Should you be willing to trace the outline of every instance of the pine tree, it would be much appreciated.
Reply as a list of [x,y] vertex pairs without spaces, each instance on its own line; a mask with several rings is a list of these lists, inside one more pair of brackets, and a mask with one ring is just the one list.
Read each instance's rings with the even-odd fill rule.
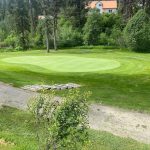
[[9,15],[10,15],[14,18],[15,30],[15,31],[17,35],[19,40],[18,45],[20,47],[24,50],[28,49],[29,47],[28,35],[30,31],[30,24],[28,10],[28,4],[27,0],[9,0]]

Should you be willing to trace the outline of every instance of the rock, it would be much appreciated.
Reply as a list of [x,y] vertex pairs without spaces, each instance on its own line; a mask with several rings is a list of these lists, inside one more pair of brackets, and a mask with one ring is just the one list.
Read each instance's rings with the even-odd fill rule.
[[72,89],[81,87],[82,86],[74,83],[69,83],[67,84],[61,84],[47,85],[29,85],[22,87],[23,89],[33,91],[35,92],[45,90],[59,90]]

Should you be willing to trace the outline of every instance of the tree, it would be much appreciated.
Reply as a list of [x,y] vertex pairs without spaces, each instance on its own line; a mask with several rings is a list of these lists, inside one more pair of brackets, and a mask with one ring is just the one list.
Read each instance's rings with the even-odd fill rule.
[[150,23],[150,15],[144,10],[139,10],[131,19],[128,23],[124,30],[124,36],[128,47],[135,51],[142,52],[150,52],[150,27],[149,29]]
[[142,3],[145,3],[145,8],[148,14],[149,13],[150,15],[150,1],[148,0],[143,0],[144,2]]
[[117,26],[118,28],[122,28],[121,19],[121,17],[117,14],[98,14],[100,13],[96,10],[94,10],[90,12],[87,18],[87,23],[86,21],[85,25],[83,29],[83,31],[84,37],[83,35],[84,43],[87,45],[97,45],[105,43],[105,44],[108,43],[109,45],[109,38],[112,32],[114,26]]
[[[29,5],[29,9],[30,21],[31,31],[32,37],[34,35],[36,28],[36,24],[35,19],[36,21],[35,17],[36,18],[34,14],[34,10],[35,4],[36,6],[35,2],[37,1],[32,0],[28,0]],[[33,6],[34,3],[34,7]]]
[[6,5],[7,5],[5,0],[1,0],[0,3],[0,21],[5,19],[6,13]]
[[62,11],[63,15],[67,18],[65,19],[69,21],[73,23],[72,24],[73,28],[77,28],[81,30],[84,25],[86,21],[86,17],[88,10],[89,9],[85,9],[86,4],[90,1],[88,0],[64,0],[63,3]]
[[61,15],[60,18],[62,18],[58,20],[58,43],[60,47],[72,47],[82,45],[83,43],[82,35],[78,28],[73,28],[73,27],[72,23],[68,20],[66,20],[65,16]]
[[87,45],[98,45],[99,43],[99,39],[100,33],[102,33],[103,28],[103,24],[102,17],[99,13],[99,12],[94,10],[94,11],[89,14],[87,18],[87,22],[86,22],[84,27],[83,30],[84,38],[83,36],[84,42]]
[[148,0],[133,0],[135,1],[131,0],[119,0],[120,4],[119,6],[122,8],[120,8],[123,15],[125,21],[127,22],[128,20],[129,19],[134,16],[137,12],[138,10],[142,9],[146,9],[146,11],[150,13],[150,1]]
[[14,18],[15,30],[15,31],[17,35],[19,40],[18,42],[18,46],[22,48],[24,50],[28,49],[29,45],[28,46],[29,41],[28,40],[28,36],[30,31],[30,27],[28,11],[28,4],[27,0],[13,0],[9,1],[9,15],[13,17]]
[[135,1],[131,0],[123,0],[121,3],[120,8],[121,6],[120,10],[121,8],[121,12],[126,23],[128,20],[129,19],[142,7],[141,4],[140,0],[133,0]]
[[57,50],[57,28],[58,20],[58,16],[60,9],[60,2],[61,4],[60,0],[43,0],[39,3],[41,3],[43,13],[45,17],[45,28],[47,43],[47,52],[49,52],[49,48],[50,38],[49,36],[50,32],[50,28],[52,29],[52,33],[51,34],[53,38],[53,41],[54,49]]

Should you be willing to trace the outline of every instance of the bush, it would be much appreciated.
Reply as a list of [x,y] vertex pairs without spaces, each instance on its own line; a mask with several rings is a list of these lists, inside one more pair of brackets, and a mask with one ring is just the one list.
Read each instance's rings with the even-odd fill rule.
[[36,119],[37,135],[39,143],[39,149],[50,149],[61,150],[66,149],[71,150],[82,149],[82,148],[88,141],[88,106],[86,101],[87,97],[90,94],[86,93],[82,94],[81,92],[73,90],[72,89],[69,93],[60,100],[56,100],[55,92],[49,95],[45,94],[42,94],[33,100],[30,105],[29,109],[34,115]]
[[150,18],[149,14],[147,14],[145,10],[139,10],[129,21],[127,25],[124,30],[124,36],[126,43],[127,46],[133,50],[139,52],[150,52]]
[[15,48],[16,44],[17,38],[13,32],[5,39],[6,44],[10,46],[9,47]]

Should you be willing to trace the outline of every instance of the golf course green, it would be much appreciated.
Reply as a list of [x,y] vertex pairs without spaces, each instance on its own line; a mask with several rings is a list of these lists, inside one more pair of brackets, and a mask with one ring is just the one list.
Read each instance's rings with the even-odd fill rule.
[[4,59],[2,60],[9,63],[24,64],[34,65],[45,69],[54,71],[59,72],[89,72],[96,71],[107,70],[116,68],[120,66],[120,63],[114,60],[108,59],[89,58],[73,56],[24,56],[20,57],[12,57]]

